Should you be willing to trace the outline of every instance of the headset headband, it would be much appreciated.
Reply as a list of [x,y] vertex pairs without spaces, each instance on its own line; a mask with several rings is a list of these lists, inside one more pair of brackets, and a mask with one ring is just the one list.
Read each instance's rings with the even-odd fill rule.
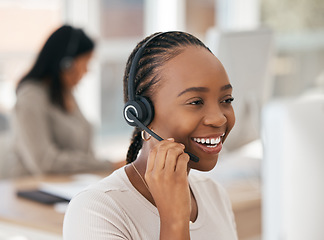
[[73,57],[73,55],[75,55],[79,46],[79,44],[81,37],[81,31],[80,29],[76,29],[72,27],[72,30],[69,42],[68,43],[66,50],[66,52],[65,56],[68,57]]
[[128,84],[128,91],[129,101],[134,101],[136,93],[135,86],[136,69],[138,65],[139,61],[146,46],[153,40],[159,36],[170,32],[162,32],[153,36],[146,41],[137,51],[131,64],[129,75]]
[[81,38],[81,33],[82,33],[81,29],[76,29],[72,27],[71,28],[71,33],[66,49],[65,53],[60,63],[60,65],[61,69],[65,70],[70,68],[72,66],[73,62],[73,58],[74,56],[77,52]]

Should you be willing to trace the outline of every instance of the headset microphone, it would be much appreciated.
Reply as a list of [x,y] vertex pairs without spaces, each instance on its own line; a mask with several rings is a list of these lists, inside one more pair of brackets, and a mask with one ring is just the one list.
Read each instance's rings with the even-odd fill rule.
[[[125,105],[123,114],[125,119],[128,124],[132,126],[136,126],[144,130],[159,141],[164,140],[162,138],[147,127],[150,124],[154,117],[154,107],[151,101],[147,97],[136,95],[135,86],[136,69],[141,56],[147,44],[155,38],[161,35],[166,33],[164,32],[156,35],[147,40],[137,51],[131,64],[129,75],[128,84],[128,92],[129,100]],[[199,158],[191,153],[185,152],[190,156],[190,160],[197,162],[199,161]]]

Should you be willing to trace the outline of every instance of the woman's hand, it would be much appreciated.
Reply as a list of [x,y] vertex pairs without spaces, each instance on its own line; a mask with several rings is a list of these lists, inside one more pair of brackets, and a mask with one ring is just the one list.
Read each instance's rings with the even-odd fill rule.
[[[161,232],[160,239],[171,239],[170,236],[174,239],[189,239],[189,226],[191,207],[191,199],[188,181],[188,172],[187,166],[189,159],[188,154],[184,153],[185,146],[180,143],[175,143],[173,138],[159,142],[152,150],[149,155],[145,177],[147,183],[159,212],[161,221]],[[174,236],[179,235],[179,238]]]

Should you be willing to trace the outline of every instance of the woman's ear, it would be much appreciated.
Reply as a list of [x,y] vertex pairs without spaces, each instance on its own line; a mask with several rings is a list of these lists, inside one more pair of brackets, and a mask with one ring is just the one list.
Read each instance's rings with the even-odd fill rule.
[[60,64],[60,68],[63,73],[63,71],[67,71],[71,70],[71,67],[72,69],[74,63],[74,59],[71,57],[65,57],[61,60]]

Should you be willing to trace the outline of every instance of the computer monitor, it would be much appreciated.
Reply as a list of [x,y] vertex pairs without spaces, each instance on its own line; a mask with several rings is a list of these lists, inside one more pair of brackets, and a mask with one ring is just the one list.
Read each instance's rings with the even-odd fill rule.
[[262,196],[263,236],[262,240],[303,240],[307,239],[318,240],[323,239],[324,233],[324,144],[323,140],[324,132],[324,95],[309,97],[301,97],[296,99],[274,100],[267,104],[262,111],[262,133],[264,158],[262,164],[262,174],[263,192]]
[[245,31],[223,31],[213,28],[207,32],[206,39],[206,44],[222,63],[227,71],[230,81],[233,87],[233,95],[235,99],[233,105],[236,117],[236,123],[224,146],[229,150],[233,150],[260,137],[259,131],[260,127],[260,110],[262,106],[269,98],[272,94],[272,81],[270,73],[270,61],[273,54],[273,33],[268,29],[260,29]]

